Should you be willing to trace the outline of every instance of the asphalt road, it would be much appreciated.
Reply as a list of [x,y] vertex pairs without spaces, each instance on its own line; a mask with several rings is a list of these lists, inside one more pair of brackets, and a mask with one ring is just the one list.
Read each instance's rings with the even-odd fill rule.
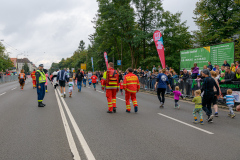
[[17,82],[4,83],[0,85],[0,160],[70,160],[72,159],[107,160],[173,160],[177,159],[184,160],[203,160],[207,159],[220,160],[240,160],[240,115],[236,112],[236,118],[232,119],[227,116],[228,110],[219,110],[219,118],[214,118],[214,123],[201,125],[192,123],[193,119],[192,113],[194,104],[180,101],[181,109],[179,110],[173,108],[174,104],[174,100],[167,97],[164,110],[159,108],[160,104],[156,96],[144,93],[138,93],[137,98],[139,106],[139,111],[136,115],[133,111],[130,114],[125,112],[125,105],[124,96],[118,94],[117,103],[117,113],[113,114],[106,113],[107,109],[107,101],[104,93],[100,89],[99,85],[96,92],[90,87],[83,87],[82,92],[78,93],[76,87],[72,98],[60,98],[58,88],[56,91],[49,83],[45,99],[46,107],[42,108],[37,108],[37,95],[36,90],[32,88],[32,84],[29,79],[23,91],[21,91]]

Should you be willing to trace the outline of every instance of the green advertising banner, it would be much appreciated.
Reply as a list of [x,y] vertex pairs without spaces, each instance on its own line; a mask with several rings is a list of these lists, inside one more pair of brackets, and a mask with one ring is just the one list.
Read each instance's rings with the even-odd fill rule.
[[181,58],[180,67],[181,71],[184,68],[188,70],[192,70],[190,69],[192,68],[194,63],[197,63],[200,70],[202,70],[204,65],[207,65],[208,67],[208,62],[211,61],[212,65],[215,65],[216,64],[220,66],[220,69],[225,59],[230,64],[234,62],[234,44],[232,41],[231,43],[227,43],[213,46],[209,46],[201,48],[192,49],[186,50],[181,51],[180,54]]

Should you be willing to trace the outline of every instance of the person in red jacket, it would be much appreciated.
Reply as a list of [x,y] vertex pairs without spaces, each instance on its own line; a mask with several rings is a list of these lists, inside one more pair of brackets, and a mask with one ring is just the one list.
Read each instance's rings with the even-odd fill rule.
[[109,63],[108,64],[108,69],[105,73],[104,71],[103,79],[104,79],[102,87],[106,87],[106,95],[108,103],[108,109],[107,113],[116,113],[116,95],[119,89],[119,75],[117,71],[113,69],[114,66],[112,62],[111,62]]
[[125,91],[126,108],[126,112],[130,113],[131,109],[130,101],[130,97],[132,101],[134,106],[135,113],[138,112],[138,106],[136,97],[136,93],[140,90],[140,86],[138,77],[134,74],[133,73],[132,74],[133,70],[132,68],[128,68],[127,73],[128,73],[124,78],[123,87]]
[[120,80],[120,90],[122,96],[123,94],[123,80]]
[[97,79],[98,79],[95,72],[94,72],[92,77],[91,78],[93,85],[95,91],[96,91],[96,87]]
[[33,89],[36,88],[36,74],[35,76],[36,73],[35,68],[34,70],[31,74],[32,81],[33,85]]

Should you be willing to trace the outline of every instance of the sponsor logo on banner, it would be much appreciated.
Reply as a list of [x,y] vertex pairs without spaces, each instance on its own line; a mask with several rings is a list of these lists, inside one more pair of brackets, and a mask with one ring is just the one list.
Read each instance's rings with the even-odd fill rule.
[[164,46],[163,39],[162,35],[160,31],[156,30],[153,35],[153,39],[155,43],[156,48],[158,53],[159,58],[162,65],[162,68],[165,68],[165,61]]

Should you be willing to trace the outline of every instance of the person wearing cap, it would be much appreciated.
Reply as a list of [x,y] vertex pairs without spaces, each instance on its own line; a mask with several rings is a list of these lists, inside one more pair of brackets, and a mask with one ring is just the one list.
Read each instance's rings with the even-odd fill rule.
[[[213,103],[214,97],[219,95],[219,88],[216,82],[213,78],[209,76],[210,73],[208,69],[204,69],[202,72],[202,76],[205,77],[203,83],[201,91],[203,93],[202,104],[203,108],[202,108],[206,113],[208,117],[207,121],[210,122],[214,122],[212,121],[214,116],[212,114],[211,104]],[[214,87],[216,88],[217,92],[214,93]]]
[[46,78],[45,74],[43,70],[43,64],[40,64],[39,66],[39,70],[36,71],[36,80],[37,86],[38,102],[38,107],[43,107],[46,105],[41,102],[43,101],[45,94],[45,88]]

